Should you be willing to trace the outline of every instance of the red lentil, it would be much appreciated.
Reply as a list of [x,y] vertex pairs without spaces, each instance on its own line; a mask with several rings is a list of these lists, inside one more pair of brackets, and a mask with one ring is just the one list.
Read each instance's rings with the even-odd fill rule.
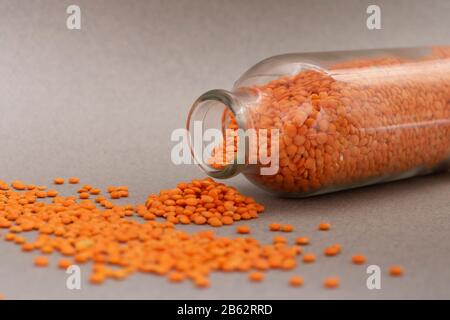
[[57,177],[59,178],[55,178],[54,180],[54,184],[61,185],[65,183],[63,182],[65,182],[63,178]]
[[389,273],[390,275],[395,277],[402,276],[404,273],[404,268],[402,266],[396,265],[394,265],[389,268]]
[[278,223],[273,223],[269,224],[269,230],[272,231],[280,231],[281,229],[281,225]]
[[[211,230],[191,234],[174,228],[174,223],[186,223],[204,224],[208,222],[211,226],[219,226],[232,223],[236,214],[244,215],[249,209],[262,212],[263,208],[252,199],[240,194],[232,188],[207,179],[178,184],[176,189],[164,190],[157,196],[149,196],[149,203],[134,205],[116,205],[99,196],[95,200],[106,208],[100,209],[89,199],[78,199],[74,196],[63,197],[58,195],[56,190],[43,191],[47,188],[12,189],[0,181],[0,227],[10,230],[3,239],[19,244],[24,252],[36,250],[47,255],[57,252],[69,258],[59,259],[58,268],[65,269],[72,263],[82,263],[93,262],[90,283],[100,284],[109,278],[119,280],[137,272],[165,275],[170,282],[179,282],[189,278],[199,288],[209,287],[208,277],[211,272],[220,271],[249,272],[248,276],[251,281],[263,281],[264,271],[273,269],[292,270],[297,266],[296,257],[302,253],[299,245],[309,244],[308,237],[297,237],[295,246],[288,246],[286,237],[274,236],[273,244],[263,245],[252,237],[236,238],[216,237]],[[37,256],[34,261],[36,266],[44,267],[50,263],[46,256]],[[39,234],[34,241],[28,242],[22,234],[36,230]],[[294,275],[288,282],[293,286],[302,286],[303,278]],[[305,253],[302,260],[306,263],[315,262],[316,256],[312,253]],[[245,234],[250,232],[249,226],[239,226],[236,231]],[[398,267],[389,269],[391,274],[403,274],[403,268]],[[80,194],[88,194],[95,189],[86,184]],[[328,248],[338,253],[342,250],[340,244],[334,244]],[[143,218],[143,222],[125,219],[136,214]],[[283,230],[281,224],[270,224],[269,229]],[[40,201],[40,195],[44,198],[52,198],[50,203]],[[157,217],[166,218],[165,222],[152,221]],[[148,260],[150,256],[158,256],[158,261]],[[123,192],[124,187],[117,187],[116,192]],[[175,209],[166,210],[173,205]]]
[[49,262],[48,263],[48,258],[43,256],[39,256],[35,258],[34,262],[36,266],[40,267],[44,267],[48,266]]
[[[173,219],[181,215],[185,215],[189,217],[189,222],[204,221],[196,218],[200,216],[204,217],[209,225],[216,227],[226,224],[231,224],[242,219],[246,220],[256,218],[258,214],[264,211],[264,207],[253,199],[240,194],[236,189],[217,182],[209,178],[200,180],[194,180],[190,182],[179,183],[176,188],[167,190],[162,190],[159,195],[153,194],[149,196],[146,202],[147,210],[159,217],[161,217],[172,220],[174,223],[178,223],[178,219]],[[225,223],[222,221],[225,216],[230,218],[225,219]]]
[[66,270],[71,264],[72,266],[72,262],[70,260],[66,259],[60,259],[58,263],[58,267],[61,269],[62,269]]
[[34,250],[34,245],[31,243],[24,243],[22,246],[21,250],[25,252],[29,252],[33,250]]
[[273,237],[273,243],[275,244],[279,243],[283,244],[287,243],[287,239],[285,237],[281,236],[277,236]]
[[101,273],[92,273],[89,279],[89,281],[93,284],[100,284],[104,282],[106,278],[105,274]]
[[168,279],[172,282],[180,282],[185,280],[186,279],[186,275],[180,272],[174,272],[170,274],[169,273]]
[[318,229],[322,231],[326,231],[330,230],[331,226],[330,224],[326,222],[323,222],[318,225]]
[[237,230],[237,233],[244,234],[249,234],[250,232],[250,228],[248,226],[244,225],[240,226],[238,226],[236,230]]
[[50,197],[56,197],[58,195],[58,191],[54,190],[48,190],[47,192],[47,196]]
[[80,193],[79,196],[80,199],[87,199],[91,196],[90,195],[88,192],[84,192],[84,191]]
[[101,192],[101,190],[97,188],[94,188],[92,189],[88,192],[92,195],[99,195]]
[[296,242],[297,245],[309,245],[310,243],[310,241],[308,237],[297,237],[295,242]]
[[304,279],[302,277],[298,276],[292,276],[289,281],[289,284],[294,287],[299,287],[303,285],[304,281]]
[[329,277],[324,280],[324,285],[326,288],[333,289],[339,287],[340,283],[340,282],[339,278],[335,277]]
[[265,273],[254,271],[256,272],[251,272],[249,275],[249,280],[253,282],[259,282],[263,281],[265,277],[264,274]]
[[352,256],[352,263],[355,264],[363,264],[367,261],[366,260],[365,256],[360,254],[357,254]]
[[291,232],[295,229],[294,228],[293,226],[289,224],[286,224],[281,226],[281,231],[286,232]]
[[308,263],[312,263],[316,261],[316,256],[312,253],[305,253],[303,256],[303,262]]
[[72,184],[78,184],[80,180],[79,179],[78,177],[70,177],[69,179],[69,183]]

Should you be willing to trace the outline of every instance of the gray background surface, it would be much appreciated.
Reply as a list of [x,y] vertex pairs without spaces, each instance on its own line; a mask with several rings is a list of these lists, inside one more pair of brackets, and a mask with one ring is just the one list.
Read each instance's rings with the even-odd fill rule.
[[[195,166],[174,166],[170,160],[170,135],[173,129],[183,127],[191,103],[198,95],[211,88],[228,88],[249,67],[263,58],[282,53],[344,49],[414,46],[450,42],[450,1],[440,1],[298,1],[232,0],[226,1],[188,0],[170,1],[50,1],[0,0],[0,178],[6,180],[21,179],[29,183],[50,184],[53,177],[77,175],[85,182],[100,187],[117,184],[129,185],[133,202],[143,202],[149,193],[174,186],[178,181],[204,176]],[[211,289],[197,290],[189,283],[174,286],[161,277],[137,275],[123,282],[110,281],[99,287],[89,285],[85,279],[81,291],[70,291],[65,288],[66,274],[55,267],[37,269],[32,266],[32,254],[20,253],[20,247],[0,241],[0,290],[8,299],[87,298],[213,298],[287,298],[298,299],[323,298],[450,298],[450,174],[442,174],[301,200],[278,199],[259,191],[240,176],[227,182],[263,202],[268,209],[260,218],[249,223],[258,239],[268,243],[273,235],[265,231],[269,222],[278,221],[293,223],[298,231],[288,236],[309,235],[312,240],[311,250],[320,254],[316,264],[299,266],[294,272],[270,272],[263,284],[249,284],[244,274],[213,274]],[[366,253],[369,263],[378,265],[383,269],[382,290],[367,290],[365,268],[349,263],[351,253]],[[82,31],[68,31],[65,26],[66,6],[76,3],[82,8]],[[379,4],[382,9],[382,30],[368,31],[365,26],[367,4]],[[343,254],[334,258],[323,258],[320,253],[324,247],[335,242],[343,244]],[[342,288],[332,291],[322,289],[322,279],[330,275],[341,276]],[[395,262],[405,266],[407,274],[399,280],[386,276],[386,268]],[[296,273],[305,277],[304,288],[290,288],[287,284],[290,275]],[[317,223],[323,220],[331,221],[333,229],[326,233],[314,231]],[[217,234],[234,235],[235,226],[218,229]],[[76,190],[66,186],[60,190]]]

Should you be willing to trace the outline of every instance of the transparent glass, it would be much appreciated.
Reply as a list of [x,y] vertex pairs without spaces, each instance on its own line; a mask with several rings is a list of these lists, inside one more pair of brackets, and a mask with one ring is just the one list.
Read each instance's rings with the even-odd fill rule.
[[[241,173],[259,187],[282,196],[302,197],[395,180],[446,170],[450,167],[450,47],[417,48],[332,52],[282,55],[269,58],[255,65],[242,75],[230,91],[222,90],[211,90],[200,96],[193,104],[187,122],[187,127],[191,134],[191,151],[201,168],[210,176],[216,178],[228,178]],[[232,159],[220,165],[211,162],[199,161],[202,155],[193,147],[194,132],[193,128],[196,121],[200,121],[203,130],[215,127],[223,132],[227,129],[258,129],[276,130],[279,134],[277,140],[278,170],[270,174],[261,174],[261,167],[267,167],[267,164],[249,162],[249,147],[245,145],[245,135],[232,152]],[[275,144],[265,141],[263,146],[273,153]],[[214,151],[209,155],[214,159]]]

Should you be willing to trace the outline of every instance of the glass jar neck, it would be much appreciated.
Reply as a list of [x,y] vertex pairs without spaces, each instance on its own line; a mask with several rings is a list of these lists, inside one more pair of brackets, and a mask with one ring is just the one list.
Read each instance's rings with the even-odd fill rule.
[[247,166],[246,162],[247,152],[245,145],[244,139],[237,139],[238,144],[244,143],[242,148],[239,144],[236,150],[233,154],[233,159],[222,166],[215,166],[208,162],[211,157],[212,148],[220,143],[217,138],[219,133],[223,143],[225,139],[225,132],[233,118],[234,129],[243,129],[235,131],[238,133],[247,129],[249,125],[248,117],[247,102],[254,99],[246,90],[242,90],[232,92],[220,89],[214,89],[203,94],[195,101],[190,110],[186,124],[189,136],[189,145],[192,156],[196,164],[200,166],[205,173],[214,178],[223,179],[232,177],[242,172]]

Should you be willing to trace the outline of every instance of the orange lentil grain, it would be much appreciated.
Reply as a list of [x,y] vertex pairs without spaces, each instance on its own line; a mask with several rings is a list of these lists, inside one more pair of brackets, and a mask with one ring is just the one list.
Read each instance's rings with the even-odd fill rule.
[[365,256],[360,254],[357,254],[352,256],[352,263],[355,264],[363,264],[367,261],[366,260]]
[[101,190],[97,188],[91,188],[93,189],[89,190],[89,193],[92,195],[99,195],[101,192]]
[[118,192],[120,197],[127,197],[129,196],[129,192],[125,190],[121,190],[119,191]]
[[21,181],[19,180],[15,180],[17,181],[13,181],[11,185],[14,189],[21,191],[26,189],[26,185]]
[[250,281],[255,282],[259,282],[263,281],[265,277],[264,274],[264,273],[256,271],[249,273],[248,277]]
[[250,229],[247,225],[244,225],[237,227],[236,231],[238,232],[236,233],[243,234],[249,234],[251,230]]
[[297,237],[295,241],[296,244],[299,245],[309,245],[310,243],[310,241],[308,237]]
[[54,184],[61,185],[65,183],[63,182],[65,182],[63,178],[59,177],[54,179]]
[[199,216],[194,218],[194,223],[200,225],[204,224],[208,221],[207,220],[206,218],[202,216]]
[[110,193],[110,197],[113,199],[118,199],[122,196],[121,195],[119,191],[115,191]]
[[299,287],[303,285],[304,281],[304,279],[300,276],[292,276],[289,281],[289,284],[294,287]]
[[34,259],[34,264],[39,267],[44,267],[48,266],[49,262],[47,257],[43,256],[39,256]]
[[81,180],[77,177],[70,177],[68,181],[69,181],[70,184],[78,184],[80,181]]
[[87,192],[82,192],[79,194],[79,198],[82,199],[88,199],[90,196],[91,195]]
[[340,283],[340,282],[339,278],[335,277],[329,277],[324,280],[324,286],[327,288],[331,289],[339,287]]
[[273,241],[271,241],[275,244],[280,243],[284,244],[287,243],[287,239],[285,237],[281,236],[275,236],[274,238],[273,236]]
[[389,267],[389,274],[394,277],[402,276],[404,273],[404,268],[402,266],[396,265],[392,265],[394,266]]
[[21,248],[23,250],[21,251],[28,252],[33,251],[34,249],[34,245],[31,243],[24,243]]
[[327,256],[336,256],[340,251],[338,247],[334,246],[331,246],[324,249],[324,254]]
[[58,195],[58,191],[54,190],[50,189],[52,190],[48,190],[47,192],[47,196],[50,197],[56,197]]
[[14,242],[17,244],[21,245],[25,243],[26,241],[26,239],[25,238],[21,236],[17,236],[16,238],[15,236]]
[[4,235],[4,239],[7,241],[13,241],[16,237],[16,235],[12,233],[8,233]]
[[281,226],[281,231],[286,232],[291,232],[295,229],[294,228],[293,226],[289,224],[286,224]]
[[305,253],[303,256],[303,262],[306,263],[312,263],[316,261],[316,256],[312,253]]
[[60,259],[58,263],[58,267],[65,270],[66,269],[71,265],[72,265],[72,262],[70,260],[66,259]]
[[54,250],[52,246],[48,245],[46,245],[41,248],[41,253],[45,254],[49,254],[53,253]]
[[174,272],[168,275],[168,279],[172,282],[180,282],[186,279],[186,275],[180,272]]
[[103,273],[92,273],[89,279],[90,283],[95,284],[100,284],[104,282],[106,277],[105,276]]
[[318,225],[318,229],[322,231],[328,231],[331,227],[330,223],[324,222],[323,222]]
[[273,223],[269,224],[269,230],[272,231],[280,231],[281,227],[282,226],[278,223]]
[[117,191],[117,188],[113,186],[109,186],[107,189],[107,192],[110,193]]
[[[228,216],[224,216],[222,219],[222,223],[225,225],[230,225],[234,223],[234,222],[233,218],[232,218]],[[240,233],[239,230],[238,233]]]
[[222,226],[222,223],[220,219],[216,217],[212,217],[208,219],[208,224],[214,227],[218,227]]
[[42,190],[40,190],[36,192],[36,197],[39,198],[43,198],[47,197],[47,192]]
[[204,288],[209,287],[210,283],[208,279],[204,277],[198,277],[193,280],[196,286],[196,287],[200,288]]

